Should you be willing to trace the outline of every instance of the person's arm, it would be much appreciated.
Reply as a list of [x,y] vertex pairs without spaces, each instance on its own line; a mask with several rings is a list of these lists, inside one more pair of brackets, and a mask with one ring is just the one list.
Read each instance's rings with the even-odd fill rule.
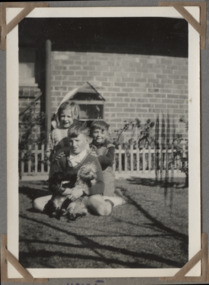
[[97,173],[96,183],[91,186],[89,190],[89,195],[93,195],[98,194],[103,195],[104,191],[104,183],[102,169],[100,164],[97,158],[94,158],[94,162],[96,166],[97,171],[96,175]]
[[54,160],[51,164],[50,174],[49,179],[49,189],[53,194],[58,195],[63,194],[63,193],[65,190],[66,189],[62,187],[62,182],[66,180],[65,177],[65,172],[62,166],[62,162],[61,159],[59,160]]
[[97,149],[95,145],[94,147],[93,143],[90,147],[90,151],[91,155],[95,156],[93,157],[98,157]]
[[115,149],[114,144],[113,146],[112,144],[108,146],[108,150],[106,154],[107,155],[102,155],[98,156],[98,158],[102,168],[102,170],[105,170],[108,166],[112,166],[114,162]]
[[53,139],[53,132],[52,130],[49,134],[47,147],[46,151],[46,155],[49,160],[51,160],[52,153],[54,148]]

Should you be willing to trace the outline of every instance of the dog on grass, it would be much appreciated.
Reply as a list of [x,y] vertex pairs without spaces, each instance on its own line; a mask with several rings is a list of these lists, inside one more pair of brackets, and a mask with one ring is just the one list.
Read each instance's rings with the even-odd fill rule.
[[[55,217],[59,219],[62,216],[67,216],[70,220],[74,220],[81,216],[87,215],[88,211],[83,201],[83,197],[78,198],[75,202],[70,200],[67,195],[58,194],[54,194],[45,206],[44,211],[47,214],[51,217]],[[77,180],[73,189],[74,190],[80,190],[80,188],[85,195],[89,195],[89,191],[90,187],[96,183],[97,176],[96,165],[93,163],[87,163],[82,166],[79,170],[77,176]],[[70,181],[65,181],[62,173],[60,172],[51,177],[49,181],[51,185],[56,186],[53,188],[59,189],[61,193],[65,191],[66,188],[69,188]]]

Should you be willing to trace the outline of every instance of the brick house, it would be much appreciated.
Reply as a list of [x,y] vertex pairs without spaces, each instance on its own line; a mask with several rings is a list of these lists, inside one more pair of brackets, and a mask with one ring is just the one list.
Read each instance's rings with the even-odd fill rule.
[[51,117],[60,102],[66,94],[76,88],[80,88],[87,82],[104,98],[102,116],[111,126],[112,131],[122,127],[125,120],[131,120],[138,117],[143,123],[148,119],[155,120],[159,114],[169,114],[172,123],[178,129],[182,128],[179,120],[183,116],[187,119],[188,111],[188,56],[187,52],[188,42],[187,22],[180,19],[152,18],[137,19],[65,19],[59,20],[53,19],[25,19],[20,23],[20,90],[19,94],[20,111],[24,111],[31,102],[35,102],[37,112],[43,111],[46,115],[46,130],[49,131]]

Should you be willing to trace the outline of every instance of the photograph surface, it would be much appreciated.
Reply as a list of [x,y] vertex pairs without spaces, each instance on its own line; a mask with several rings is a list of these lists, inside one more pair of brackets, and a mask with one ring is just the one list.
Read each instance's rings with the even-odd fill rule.
[[[36,277],[62,277],[77,276],[99,277],[102,271],[105,277],[172,276],[200,249],[200,226],[199,145],[199,36],[173,8],[153,8],[111,9],[106,8],[82,9],[36,9],[17,26],[10,38],[15,38],[16,48],[9,47],[8,63],[11,57],[15,61],[13,95],[9,91],[8,100],[16,109],[13,114],[18,131],[16,139],[12,141],[16,158],[13,185],[13,198],[9,197],[9,209],[16,205],[9,213],[9,245],[16,254],[20,263]],[[7,126],[11,130],[15,123],[11,116]],[[8,64],[8,78],[13,68]],[[193,273],[198,274],[200,269],[197,265]],[[190,8],[197,18],[198,13]],[[11,99],[16,91],[16,100]],[[191,51],[195,58],[191,62]],[[14,220],[14,216],[17,222],[14,229]],[[195,228],[188,227],[192,223]]]

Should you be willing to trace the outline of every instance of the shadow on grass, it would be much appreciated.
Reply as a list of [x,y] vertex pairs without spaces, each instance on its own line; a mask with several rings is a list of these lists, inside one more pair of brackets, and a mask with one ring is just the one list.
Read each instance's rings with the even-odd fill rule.
[[154,186],[167,187],[174,187],[179,188],[180,185],[182,187],[180,188],[184,188],[185,180],[184,178],[178,178],[172,179],[172,181],[161,180],[146,178],[134,177],[132,177],[126,180],[131,184],[141,185],[145,186],[156,187]]
[[[29,182],[32,184],[39,185],[48,185],[48,180],[33,180]],[[31,183],[31,182],[32,182],[33,183]],[[38,183],[37,184],[37,182],[38,182]]]
[[[113,246],[107,245],[103,245],[99,243],[94,241],[88,237],[81,235],[75,233],[70,231],[65,230],[42,221],[37,221],[36,219],[27,217],[20,215],[21,218],[34,222],[38,223],[38,224],[58,231],[71,236],[81,243],[81,245],[76,245],[68,243],[65,244],[61,243],[60,245],[64,245],[70,247],[77,247],[93,251],[97,256],[82,255],[72,254],[68,254],[60,252],[56,252],[56,255],[71,258],[79,258],[84,260],[88,259],[93,260],[100,261],[106,264],[111,267],[110,263],[121,265],[125,267],[134,268],[153,268],[147,264],[146,266],[138,262],[127,262],[122,260],[118,258],[109,258],[105,257],[101,250],[107,250],[111,253],[120,254],[132,257],[143,258],[149,261],[157,261],[173,267],[181,267],[182,265],[181,263],[159,256],[155,254],[151,254],[140,252],[131,251],[124,248],[118,248]],[[31,258],[32,256],[37,257],[41,255],[45,257],[54,256],[55,254],[54,252],[42,251],[37,251],[26,253],[20,251],[20,261],[24,266],[29,265],[25,264],[25,257]],[[60,243],[54,242],[50,242],[56,246]],[[42,241],[42,243],[49,244],[49,241]],[[20,242],[24,242],[24,240],[20,238]],[[39,241],[35,240],[33,241],[39,244]],[[25,241],[29,243],[32,241],[26,240]],[[97,237],[96,235],[93,237]]]
[[[28,198],[33,200],[40,197],[44,196],[49,195],[52,193],[50,192],[46,189],[40,190],[42,189],[38,189],[31,187],[23,186],[19,188],[19,193],[24,195],[28,197]],[[41,185],[43,185],[42,183]]]
[[[140,268],[144,266],[144,265],[137,262],[127,262],[120,260],[112,258],[96,257],[97,256],[87,255],[75,254],[59,252],[56,252],[56,254],[59,258],[77,259],[84,260],[88,260],[100,262],[104,262],[108,265],[112,264],[119,265],[123,267],[132,268]],[[41,250],[37,251],[30,251],[30,253],[26,253],[24,252],[20,253],[20,260],[28,257],[33,258],[37,258],[37,256],[40,258],[48,258],[55,257],[55,253],[45,250]],[[29,264],[23,264],[27,267],[31,265]],[[147,268],[153,268],[147,265],[146,265]],[[57,268],[57,267],[58,266],[54,267]]]
[[188,236],[184,234],[170,228],[166,226],[161,222],[154,217],[148,212],[138,203],[126,193],[128,192],[121,188],[122,191],[124,196],[128,199],[128,203],[130,203],[135,206],[137,210],[141,212],[146,218],[152,222],[152,227],[156,227],[156,228],[166,232],[170,234],[178,239],[182,240],[187,246],[188,242]]

